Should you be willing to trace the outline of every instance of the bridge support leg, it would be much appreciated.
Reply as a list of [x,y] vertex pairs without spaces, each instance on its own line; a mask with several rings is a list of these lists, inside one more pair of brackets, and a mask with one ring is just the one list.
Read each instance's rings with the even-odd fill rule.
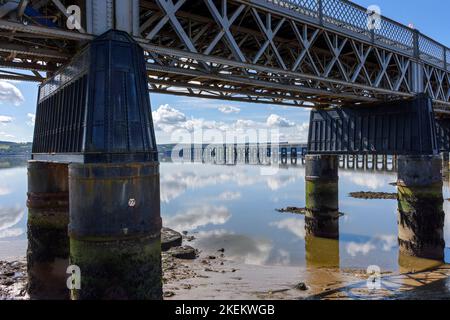
[[444,258],[444,250],[445,244],[443,236],[444,219],[445,215],[443,210],[442,177],[441,169],[442,165],[440,156],[398,156],[398,215],[399,239],[400,253],[416,257],[442,261]]
[[306,205],[307,213],[305,218],[307,235],[325,238],[337,239],[339,236],[339,220],[338,197],[338,157],[326,155],[308,155],[306,158]]
[[70,189],[70,251],[71,263],[81,268],[81,290],[72,290],[72,299],[95,299],[133,300],[162,299],[161,245],[160,240],[161,221],[160,214],[159,163],[148,163],[120,164],[73,164],[69,166],[70,177],[69,181]]
[[28,165],[28,243],[27,257],[28,279],[28,293],[31,299],[41,300],[45,299],[58,300],[64,300],[69,298],[69,291],[66,284],[67,276],[66,272],[69,264],[69,240],[67,232],[69,217],[68,169],[66,164],[30,161]]

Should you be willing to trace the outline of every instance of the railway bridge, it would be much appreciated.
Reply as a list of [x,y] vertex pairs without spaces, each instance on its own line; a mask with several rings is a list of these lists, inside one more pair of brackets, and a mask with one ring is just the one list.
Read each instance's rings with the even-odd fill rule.
[[155,93],[280,105],[312,109],[306,166],[307,233],[326,238],[338,238],[338,155],[398,155],[399,225],[399,244],[401,253],[443,261],[442,163],[439,154],[443,151],[447,162],[450,148],[450,49],[418,31],[345,0],[0,0],[0,79],[39,82],[32,160],[29,164],[29,238],[28,263],[30,283],[28,290],[32,298],[68,297],[65,274],[68,263],[82,270],[82,290],[74,286],[71,294],[74,299],[110,298],[152,299],[161,297],[159,166],[149,95]]

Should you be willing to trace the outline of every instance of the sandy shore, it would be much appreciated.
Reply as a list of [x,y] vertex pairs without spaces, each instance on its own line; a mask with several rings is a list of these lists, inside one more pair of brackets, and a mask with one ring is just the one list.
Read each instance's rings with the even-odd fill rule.
[[[365,270],[349,270],[333,268],[317,268],[312,269],[293,267],[269,266],[258,266],[239,263],[227,258],[227,252],[218,248],[219,251],[201,251],[195,250],[196,258],[185,254],[184,259],[175,258],[178,248],[174,251],[167,251],[162,253],[164,293],[164,299],[179,300],[190,299],[199,300],[213,299],[234,300],[287,299],[324,299],[328,300],[355,299],[450,299],[450,265],[430,265],[425,262],[419,269],[401,270],[401,274],[387,273],[381,275],[381,288],[374,290],[370,290],[367,285],[367,275]],[[0,262],[0,300],[11,299],[15,300],[28,299],[26,292],[27,275],[26,270],[26,261],[24,259],[10,262]],[[186,241],[186,236],[182,244],[192,245],[196,242]]]

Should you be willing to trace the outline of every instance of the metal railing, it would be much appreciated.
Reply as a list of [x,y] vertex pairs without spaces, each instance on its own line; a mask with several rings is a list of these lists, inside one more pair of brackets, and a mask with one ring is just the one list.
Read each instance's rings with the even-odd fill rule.
[[368,28],[368,20],[370,16],[367,9],[347,0],[264,0],[275,5],[312,19],[319,24],[362,39],[371,42],[375,45],[379,45],[420,60],[446,70],[450,72],[450,49],[416,30],[383,16],[380,17],[379,28]]

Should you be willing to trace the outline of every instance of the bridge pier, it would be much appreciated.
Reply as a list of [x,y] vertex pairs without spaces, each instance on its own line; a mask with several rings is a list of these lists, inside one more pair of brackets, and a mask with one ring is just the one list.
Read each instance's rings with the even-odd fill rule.
[[69,202],[68,169],[66,164],[31,161],[28,164],[28,245],[27,256],[28,282],[27,291],[32,300],[64,300],[69,299],[69,291],[66,284],[67,276],[66,271],[69,264],[69,240],[67,232],[69,217]]
[[338,194],[338,156],[332,155],[306,155],[306,207],[307,211],[305,219],[306,227],[306,234],[317,237],[332,239],[338,239],[339,235],[339,217]]
[[296,148],[291,148],[291,158],[297,158],[298,154],[298,149]]
[[356,156],[348,154],[350,155],[347,155],[347,169],[355,169],[355,157]]
[[161,246],[160,237],[161,223],[159,203],[159,163],[148,163],[116,164],[71,164],[69,168],[70,200],[70,251],[71,263],[81,268],[82,290],[72,290],[72,299],[118,299],[137,300],[162,299],[161,273]]
[[416,257],[441,261],[444,259],[444,250],[445,244],[443,236],[444,220],[445,215],[443,210],[442,177],[442,162],[440,156],[399,156],[398,159],[398,233],[400,253]]
[[[37,193],[50,193],[50,199],[58,198],[51,193],[65,192],[65,201],[69,200],[64,212],[66,220],[56,221],[57,225],[52,225],[56,237],[47,239],[49,235],[37,228],[38,235],[31,233],[32,237],[45,240],[45,245],[61,244],[65,243],[64,259],[67,257],[70,242],[70,264],[80,269],[79,286],[72,288],[72,299],[87,300],[142,300],[162,298],[162,280],[160,235],[161,229],[158,155],[152,119],[143,49],[126,32],[110,31],[91,42],[65,67],[40,86],[33,146],[33,159],[38,161],[59,162],[57,178],[47,174],[52,183],[59,187],[53,189],[42,186],[33,164],[30,164],[30,195]],[[193,150],[191,146],[182,149],[183,157],[193,159]],[[69,240],[61,241],[64,235],[67,239],[67,212],[69,212]],[[57,254],[51,252],[48,264],[52,262]],[[32,232],[35,224],[33,217],[30,221]],[[64,287],[68,276],[64,272]],[[67,166],[61,163],[70,163],[67,176]]]
[[382,168],[383,170],[387,170],[388,166],[388,155],[383,155],[383,166]]

